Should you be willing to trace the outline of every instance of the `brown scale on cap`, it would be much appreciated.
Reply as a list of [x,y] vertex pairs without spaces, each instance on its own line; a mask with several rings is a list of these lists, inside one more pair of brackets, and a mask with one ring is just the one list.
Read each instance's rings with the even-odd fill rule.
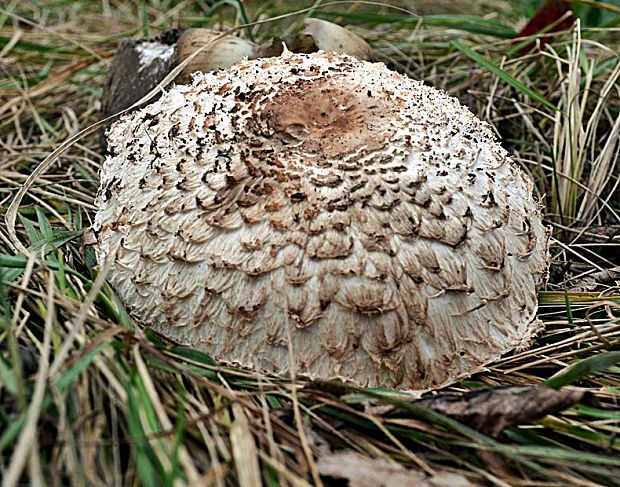
[[[118,121],[107,135],[112,152],[103,167],[95,226],[99,260],[113,259],[109,280],[135,319],[178,342],[204,350],[216,359],[271,373],[285,374],[291,365],[298,374],[320,379],[341,378],[359,385],[422,390],[440,387],[478,371],[505,352],[527,345],[541,325],[536,319],[536,287],[546,275],[548,235],[531,195],[532,185],[493,138],[492,131],[451,97],[378,65],[331,53],[287,55],[283,57],[242,62],[224,71],[197,75],[191,85],[174,87],[158,101]],[[296,362],[289,364],[289,347]]]

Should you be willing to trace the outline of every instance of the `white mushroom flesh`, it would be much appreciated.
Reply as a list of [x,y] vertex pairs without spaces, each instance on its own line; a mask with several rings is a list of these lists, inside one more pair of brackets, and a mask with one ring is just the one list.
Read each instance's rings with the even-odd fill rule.
[[526,347],[538,330],[536,287],[547,274],[548,236],[528,178],[516,167],[487,126],[449,95],[389,70],[382,64],[372,64],[343,55],[323,52],[241,62],[224,71],[196,75],[192,85],[176,86],[156,102],[119,120],[107,134],[110,151],[103,168],[94,229],[98,236],[98,261],[112,259],[109,280],[132,315],[140,322],[178,342],[204,351],[220,361],[270,373],[295,373],[319,379],[341,378],[361,386],[422,390],[440,387],[476,372],[511,349]]

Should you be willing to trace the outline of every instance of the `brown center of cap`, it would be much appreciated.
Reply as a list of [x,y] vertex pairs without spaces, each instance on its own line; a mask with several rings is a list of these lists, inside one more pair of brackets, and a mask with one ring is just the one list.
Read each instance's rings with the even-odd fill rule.
[[370,152],[382,149],[394,134],[394,129],[390,122],[396,118],[397,105],[391,103],[383,92],[381,99],[370,89],[347,85],[347,79],[343,77],[331,77],[311,80],[300,80],[290,85],[282,85],[277,94],[264,103],[259,109],[259,116],[277,139],[284,143],[282,150],[300,153],[321,155],[326,158],[333,159],[358,151]]

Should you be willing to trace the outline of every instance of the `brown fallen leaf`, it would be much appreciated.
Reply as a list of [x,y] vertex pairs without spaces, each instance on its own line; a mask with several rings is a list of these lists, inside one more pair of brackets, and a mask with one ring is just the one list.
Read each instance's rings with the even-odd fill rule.
[[[499,436],[503,429],[512,426],[529,422],[563,410],[576,404],[584,398],[586,391],[574,389],[566,389],[558,390],[543,386],[529,386],[507,386],[477,390],[463,395],[457,394],[440,394],[414,401],[413,404],[429,409],[456,420],[488,435],[495,438]],[[408,417],[408,413],[402,409],[391,409],[385,416],[392,418]]]
[[408,469],[397,463],[381,459],[371,459],[351,451],[343,451],[319,458],[317,466],[321,476],[348,481],[349,487],[441,487],[445,486],[458,487],[469,487],[474,485],[464,476],[459,474],[447,472],[438,472],[433,475],[429,475],[424,472]]
[[240,404],[234,403],[232,407],[234,416],[234,421],[230,430],[230,439],[237,477],[237,482],[240,487],[251,487],[261,485],[261,477],[257,449],[254,437],[251,431],[246,414]]
[[613,285],[614,281],[620,281],[620,265],[609,269],[605,269],[601,271],[595,272],[583,278],[574,281],[570,289],[571,292],[582,292],[593,291],[597,289],[603,289],[604,285],[611,284]]
[[[566,0],[546,0],[523,29],[519,33],[517,37],[526,37],[544,32],[552,33],[570,28],[574,21],[574,16],[572,15],[570,2]],[[532,42],[521,48],[519,52],[523,55],[533,49],[536,44]],[[544,36],[539,39],[541,46],[549,41],[550,36]]]

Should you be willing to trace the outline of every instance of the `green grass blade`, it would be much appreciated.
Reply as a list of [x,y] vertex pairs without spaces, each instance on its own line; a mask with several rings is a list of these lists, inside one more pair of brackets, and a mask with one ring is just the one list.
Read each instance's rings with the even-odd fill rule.
[[613,420],[620,421],[620,410],[606,410],[589,406],[579,404],[579,405],[574,406],[571,410],[581,415],[601,419],[608,419]]
[[458,40],[452,40],[451,43],[454,47],[466,55],[480,65],[490,71],[505,82],[530,98],[556,111],[559,110],[555,105],[521,82],[491,62],[475,51]]
[[208,355],[198,350],[192,349],[186,347],[178,346],[174,346],[170,348],[170,352],[182,358],[189,360],[193,362],[202,363],[208,366],[217,366],[216,362]]
[[[15,44],[15,48],[21,49],[27,51],[31,51],[37,53],[45,54],[60,53],[66,53],[75,52],[76,48],[72,46],[60,47],[49,46],[33,42],[20,40]],[[11,37],[0,37],[0,49],[7,45],[11,41]]]
[[569,295],[567,288],[565,291],[565,301],[566,313],[569,324],[572,325],[574,324],[571,303]]
[[40,241],[42,238],[41,234],[28,219],[24,218],[20,213],[19,218],[21,223],[22,223],[30,244],[33,245]]
[[607,368],[620,362],[620,352],[606,352],[590,357],[589,357],[569,366],[556,374],[544,382],[546,386],[558,389],[562,387],[573,383],[589,375],[605,371]]
[[15,395],[18,393],[18,381],[17,376],[10,366],[0,357],[0,381],[3,387],[5,387],[10,394]]
[[[216,13],[220,9],[224,6],[231,6],[236,9],[243,24],[250,24],[249,19],[246,13],[245,8],[242,1],[238,0],[220,0],[215,2],[204,15],[205,19],[208,19]],[[250,41],[254,42],[255,40],[250,27],[246,27],[245,31],[247,36]],[[201,24],[204,22],[200,22],[197,24]]]
[[9,447],[13,446],[23,427],[26,421],[27,415],[28,410],[25,410],[17,419],[9,423],[8,427],[5,430],[0,437],[0,453]]
[[157,462],[156,456],[151,447],[147,439],[141,423],[140,412],[140,403],[135,394],[132,383],[126,389],[128,401],[127,404],[128,408],[126,417],[128,429],[132,439],[135,450],[135,458],[138,476],[143,485],[154,486],[162,484],[156,480],[162,477],[157,474],[155,465]]
[[43,211],[40,207],[36,207],[35,209],[37,217],[38,227],[39,225],[39,230],[43,238],[51,238],[53,234],[52,226],[49,220]]
[[391,14],[382,14],[358,12],[346,12],[342,11],[334,12],[324,12],[316,11],[314,15],[319,16],[332,20],[336,17],[364,22],[374,24],[390,24],[413,25],[419,24],[436,27],[441,27],[484,35],[488,35],[500,38],[514,38],[517,34],[515,30],[503,23],[474,16],[462,15],[436,15],[419,16]]
[[510,448],[521,455],[534,457],[539,460],[541,459],[556,460],[566,460],[580,464],[585,463],[597,465],[616,466],[620,466],[620,457],[614,456],[604,455],[579,451],[573,451],[566,449],[545,446],[541,447],[537,446],[514,446]]
[[28,248],[30,250],[36,253],[44,247],[47,246],[51,247],[45,252],[47,253],[71,241],[80,236],[84,233],[84,230],[61,230],[55,232],[51,235],[43,238]]
[[[28,406],[20,412],[19,417],[9,424],[5,431],[0,436],[0,453],[12,446],[13,446],[17,438],[21,432],[26,422],[29,412]],[[41,405],[41,411],[46,412],[52,404],[50,392],[46,394]]]
[[[49,253],[55,248],[59,247],[80,236],[84,231],[75,231],[63,230],[59,231],[47,238],[38,238],[38,232],[28,220],[24,219],[23,222],[28,222],[25,226],[29,225],[32,233],[32,238],[37,238],[36,242],[27,248],[37,254],[44,246],[49,246],[45,253]],[[12,256],[14,255],[0,254],[0,268],[5,268],[2,274],[2,279],[7,282],[11,282],[18,278],[26,265],[28,258],[22,255]],[[47,259],[41,260],[38,261],[55,271],[66,272],[79,277],[85,281],[87,280],[84,276],[70,268],[65,269],[64,265],[52,260]]]
[[570,301],[573,305],[582,304],[593,304],[602,301],[612,301],[620,304],[620,295],[611,295],[602,297],[600,293],[594,292],[580,292],[550,291],[544,291],[538,293],[539,304],[544,305],[554,305],[561,306],[565,305],[567,294]]
[[143,34],[144,39],[148,39],[149,35],[148,14],[147,8],[147,4],[146,0],[141,0],[140,4],[141,14],[142,36]]
[[109,342],[102,342],[88,352],[82,357],[76,361],[74,365],[65,373],[60,378],[56,383],[56,386],[60,392],[70,387],[81,373],[88,368],[91,363],[109,344]]

